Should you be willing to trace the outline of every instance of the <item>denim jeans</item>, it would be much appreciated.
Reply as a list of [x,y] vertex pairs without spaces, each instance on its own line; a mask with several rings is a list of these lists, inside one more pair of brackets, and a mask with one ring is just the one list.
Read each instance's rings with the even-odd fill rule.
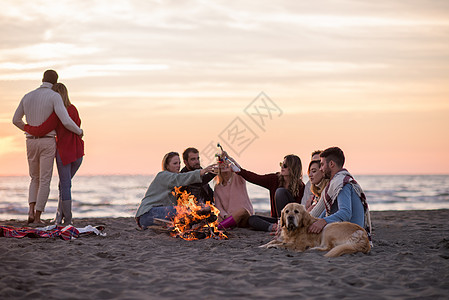
[[71,194],[72,179],[81,165],[83,159],[82,157],[71,163],[64,165],[63,164],[58,151],[56,153],[56,161],[59,177],[59,199],[63,201],[72,199]]
[[140,226],[144,228],[148,226],[154,225],[154,218],[164,219],[171,220],[176,214],[176,209],[172,206],[163,206],[159,207],[155,207],[151,208],[148,212],[140,216],[139,221]]

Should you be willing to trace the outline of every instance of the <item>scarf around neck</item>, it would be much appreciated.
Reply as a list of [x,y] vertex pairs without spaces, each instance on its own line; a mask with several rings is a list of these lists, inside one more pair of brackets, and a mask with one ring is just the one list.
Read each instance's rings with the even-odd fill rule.
[[330,215],[332,205],[336,201],[339,194],[343,188],[347,184],[351,184],[354,190],[359,197],[364,208],[365,216],[365,230],[367,231],[370,242],[372,245],[371,238],[371,223],[370,214],[365,194],[361,187],[353,177],[346,169],[342,169],[334,175],[329,184],[325,187],[324,192],[324,202],[327,215]]

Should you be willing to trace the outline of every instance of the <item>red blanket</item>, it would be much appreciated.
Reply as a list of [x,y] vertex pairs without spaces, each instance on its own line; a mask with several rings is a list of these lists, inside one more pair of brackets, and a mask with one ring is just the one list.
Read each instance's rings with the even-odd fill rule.
[[71,225],[65,226],[50,226],[42,228],[21,227],[17,228],[12,226],[0,225],[0,237],[10,237],[21,238],[26,237],[35,238],[39,237],[50,238],[59,237],[64,240],[68,240],[75,239],[80,235],[79,231],[75,227]]

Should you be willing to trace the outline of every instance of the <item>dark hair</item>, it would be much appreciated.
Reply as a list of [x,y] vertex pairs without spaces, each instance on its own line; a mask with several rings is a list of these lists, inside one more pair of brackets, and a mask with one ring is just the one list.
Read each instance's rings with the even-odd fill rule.
[[318,155],[322,153],[322,150],[316,150],[311,153],[311,157],[316,156],[314,155]]
[[58,79],[58,75],[56,71],[52,70],[46,70],[44,73],[42,81],[44,82],[48,82],[52,84],[54,84],[56,83]]
[[193,153],[195,154],[200,152],[195,148],[191,147],[188,147],[190,148],[185,149],[182,155],[183,156],[183,160],[186,161],[188,160],[189,153]]
[[310,169],[312,165],[312,164],[317,163],[319,167],[320,165],[320,160],[312,160],[309,164],[308,168],[307,172],[308,171],[307,173],[309,174]]
[[178,156],[179,158],[179,153],[175,152],[170,152],[166,154],[165,154],[162,161],[162,170],[164,171],[168,171],[168,165],[171,160],[174,156]]
[[320,156],[321,157],[325,158],[327,163],[331,162],[329,161],[334,161],[339,168],[343,167],[345,161],[345,157],[343,152],[340,148],[336,147],[330,147],[332,148],[328,148],[321,153]]

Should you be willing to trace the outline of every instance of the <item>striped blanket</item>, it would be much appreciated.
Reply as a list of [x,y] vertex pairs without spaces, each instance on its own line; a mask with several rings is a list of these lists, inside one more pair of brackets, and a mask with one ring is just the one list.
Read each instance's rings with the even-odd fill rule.
[[58,237],[64,240],[72,240],[78,238],[82,234],[87,234],[94,233],[102,236],[106,236],[106,233],[103,233],[104,227],[102,226],[98,226],[94,227],[90,225],[82,228],[76,228],[72,225],[64,226],[51,225],[49,226],[37,228],[25,227],[16,227],[4,225],[0,225],[0,237],[10,237],[21,238],[25,237],[36,238],[42,237],[43,238],[54,238]]

